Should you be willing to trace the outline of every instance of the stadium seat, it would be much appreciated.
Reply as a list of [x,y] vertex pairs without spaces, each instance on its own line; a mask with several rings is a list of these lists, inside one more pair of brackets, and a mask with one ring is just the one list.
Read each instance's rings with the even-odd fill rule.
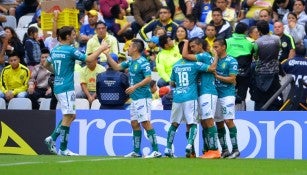
[[51,98],[42,98],[40,104],[39,110],[50,110],[50,106]]
[[25,33],[27,33],[27,30],[29,29],[25,28],[16,28],[15,31],[19,39],[22,41],[24,37]]
[[8,108],[6,109],[15,109],[32,110],[32,103],[30,99],[28,98],[14,98],[10,100],[8,104]]
[[32,14],[27,14],[23,16],[22,16],[19,20],[17,27],[18,28],[28,28],[29,23],[32,21],[33,15],[34,14],[30,15]]
[[81,98],[77,98],[75,103],[76,107],[76,109],[90,109],[89,101],[86,99]]
[[14,30],[17,26],[17,24],[15,16],[6,16],[7,21],[2,23],[3,28],[4,27],[9,26],[7,27],[12,27]]
[[6,109],[6,101],[2,98],[0,98],[0,109]]
[[101,105],[98,99],[96,99],[92,102],[91,109],[92,110],[99,110]]

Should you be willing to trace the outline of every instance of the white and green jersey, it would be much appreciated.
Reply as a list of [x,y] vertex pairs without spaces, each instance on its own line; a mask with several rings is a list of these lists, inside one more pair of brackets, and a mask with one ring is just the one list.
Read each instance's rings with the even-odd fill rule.
[[[141,57],[135,60],[130,59],[122,63],[121,62],[121,67],[124,69],[128,68],[130,77],[130,86],[132,86],[142,81],[147,77],[151,76],[151,72],[150,65],[146,58],[145,58],[141,56]],[[146,98],[152,98],[152,95],[150,91],[150,87],[148,83],[147,85],[138,88],[129,96],[133,99],[131,100],[136,100]]]
[[[228,55],[226,57],[218,60],[218,62],[216,70],[217,74],[221,76],[227,77],[231,75],[237,75],[238,71],[237,69],[238,65],[237,60],[234,58]],[[236,91],[235,90],[235,86],[234,84],[226,83],[216,79],[216,85],[218,93],[218,98],[222,98],[228,96],[235,96]]]
[[74,90],[74,72],[75,60],[85,61],[86,59],[86,55],[82,53],[75,48],[69,45],[57,45],[52,51],[50,55],[51,56],[51,60],[48,59],[48,62],[52,62],[55,76],[54,85],[54,93],[57,94],[65,92]]
[[[215,82],[215,78],[213,73],[207,72],[202,72],[200,78],[201,76],[201,80],[199,90],[199,96],[203,95],[204,94],[208,94],[217,95],[217,92]],[[213,62],[214,61],[212,56],[207,52],[203,52],[195,55],[197,60],[198,61],[208,65],[211,65]]]
[[195,62],[183,59],[181,59],[175,63],[173,67],[171,77],[171,81],[175,83],[175,87],[173,91],[173,102],[177,103],[181,103],[192,100],[196,100],[198,96],[197,91],[197,83],[198,73],[201,71],[208,71],[209,65],[201,62]]

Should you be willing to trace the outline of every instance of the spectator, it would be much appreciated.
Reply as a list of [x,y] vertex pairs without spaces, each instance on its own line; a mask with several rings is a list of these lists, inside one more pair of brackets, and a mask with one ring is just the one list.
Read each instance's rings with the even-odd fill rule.
[[9,64],[11,65],[6,66],[2,71],[0,79],[0,98],[4,98],[9,102],[12,98],[16,97],[19,98],[23,98],[27,97],[27,93],[26,91],[28,86],[28,82],[30,77],[30,72],[28,68],[20,63],[20,59],[16,53],[12,53],[9,57]]
[[[307,21],[307,16],[305,10],[305,1],[301,0],[295,0],[293,7],[293,11],[291,11],[297,15],[297,23],[303,25],[304,27]],[[288,14],[291,12],[289,12],[285,14],[282,20],[283,24],[288,24]]]
[[125,41],[125,43],[123,49],[123,50],[125,53],[128,49],[132,41],[135,37],[135,35],[133,31],[131,30],[127,30],[123,33],[123,37]]
[[160,98],[158,88],[155,80],[151,80],[150,85],[150,90],[152,94],[152,100],[155,100]]
[[288,18],[288,24],[286,25],[284,25],[284,33],[292,36],[296,45],[303,45],[303,41],[305,36],[306,35],[304,26],[298,23],[296,14],[292,12],[291,12],[287,14]]
[[208,24],[205,31],[205,39],[208,43],[208,48],[209,46],[208,51],[211,51],[209,52],[214,53],[213,50],[213,45],[214,41],[216,38],[216,29],[214,25],[210,24]]
[[156,58],[156,65],[157,71],[159,75],[161,78],[159,79],[157,84],[159,88],[165,86],[169,85],[170,78],[172,70],[173,65],[181,58],[181,55],[178,47],[174,46],[174,42],[173,41],[169,36],[165,35],[159,37],[159,46],[161,47],[161,51],[159,53]]
[[172,21],[171,16],[170,9],[167,7],[162,7],[159,12],[159,19],[155,19],[151,21],[141,28],[140,35],[141,36],[143,40],[147,41],[148,39],[147,33],[149,32],[153,32],[156,27],[158,26],[162,27],[166,30],[166,34],[173,39],[175,38],[176,32],[178,25],[178,24]]
[[115,17],[115,25],[113,26],[113,30],[115,34],[115,35],[119,42],[124,42],[123,33],[128,30],[130,30],[131,24],[127,19],[126,16],[126,11],[123,9],[118,5],[114,5],[111,9],[111,13],[113,17],[114,19]]
[[201,28],[205,29],[206,25],[206,19],[208,14],[213,8],[213,3],[212,5],[211,0],[197,0],[192,12],[195,17],[196,17],[198,21],[197,26],[201,27]]
[[6,48],[6,54],[8,55],[12,53],[12,52],[16,52],[16,53],[20,59],[20,63],[24,65],[25,65],[24,56],[25,58],[25,51],[23,45],[17,35],[14,29],[10,27],[6,26],[8,27],[4,27],[5,32],[7,37],[8,43],[7,47]]
[[142,27],[152,20],[155,19],[158,14],[159,11],[162,6],[162,3],[159,1],[161,0],[134,0],[133,6],[133,13],[135,20],[131,25],[132,28],[136,35]]
[[255,42],[260,36],[259,32],[257,28],[257,26],[254,26],[250,27],[247,34],[248,34],[247,39],[248,39],[252,42]]
[[[99,13],[99,8],[97,0],[86,0],[84,3],[84,7],[85,11],[90,12],[88,11],[95,10],[98,12],[98,17],[96,22],[101,21],[105,22],[104,21],[104,19],[102,14],[101,13],[100,11]],[[89,24],[89,22],[88,13],[84,16],[84,20],[83,25]]]
[[20,5],[16,7],[16,15],[15,15],[17,22],[17,24],[19,20],[22,16],[27,14],[28,13],[35,13],[35,11],[36,11],[39,4],[39,1],[37,0],[24,0]]
[[[97,59],[95,60],[87,60],[86,62],[86,66],[83,67],[80,72],[80,83],[82,91],[83,92],[81,98],[82,98],[86,98],[89,102],[90,104],[95,100],[97,96],[96,91],[96,77],[98,74],[106,71],[105,67],[101,66],[102,65],[97,64]],[[80,98],[80,97],[77,96],[77,98]]]
[[273,9],[273,22],[277,22],[278,20],[282,20],[285,14],[292,11],[293,10],[294,0],[275,0],[273,4],[272,11]]
[[95,33],[95,26],[97,22],[98,16],[98,11],[94,10],[90,10],[88,13],[88,19],[89,23],[87,24],[83,24],[80,29],[80,38],[79,43],[80,41],[79,50],[84,53],[86,51],[86,47],[88,40],[92,38]]
[[[111,66],[109,66],[106,72],[98,73],[97,78],[96,87],[97,97],[100,103],[101,104],[100,109],[120,109],[124,110],[125,108],[125,104],[129,98],[129,94],[125,93],[126,90],[129,86],[128,76],[124,73],[119,71],[114,70]],[[115,54],[111,54],[112,59],[117,63],[118,63],[118,58]]]
[[16,8],[19,4],[20,3],[15,0],[1,0],[1,6],[0,10],[1,10],[3,14],[12,16],[16,16],[15,15]]
[[222,10],[220,8],[216,8],[212,10],[212,19],[210,23],[208,24],[211,24],[215,26],[216,32],[216,38],[219,39],[226,39],[230,37],[231,37],[232,32],[232,28],[229,22],[223,19],[222,14]]
[[[257,56],[257,63],[252,75],[253,77],[253,82],[251,88],[251,96],[255,103],[255,111],[259,111],[261,108],[273,95],[281,86],[279,80],[279,65],[278,56],[280,49],[281,42],[279,37],[269,34],[269,25],[266,21],[260,20],[262,21],[257,22],[257,28],[261,35],[262,36],[255,41],[255,52]],[[271,104],[267,110],[279,110],[280,106],[278,98],[275,103]]]
[[121,8],[126,10],[128,8],[128,4],[126,0],[99,0],[100,8],[100,10],[103,15],[107,29],[113,31],[114,20],[115,20],[112,16],[111,12],[111,8],[115,5],[120,5]]
[[174,42],[175,46],[176,46],[178,47],[180,42],[184,41],[183,40],[188,38],[188,32],[186,28],[182,26],[178,26],[176,33],[175,39]]
[[5,67],[7,60],[5,56],[5,50],[7,49],[8,41],[7,36],[6,38],[6,33],[0,25],[0,72],[2,72],[2,69]]
[[[231,26],[235,26],[234,25],[237,19],[237,17],[235,9],[228,7],[228,1],[226,0],[216,0],[215,3],[216,7],[221,9],[222,11],[222,15],[224,20],[228,21],[231,25]],[[206,19],[206,23],[210,23],[210,22],[212,19],[212,12],[213,11],[209,12]]]
[[197,20],[193,15],[189,14],[188,16],[187,14],[183,21],[183,26],[187,29],[188,35],[188,39],[190,39],[195,37],[202,38],[204,37],[204,33],[202,29],[196,25]]
[[[101,21],[100,21],[96,23],[95,28],[96,34],[88,41],[87,46],[86,53],[87,55],[94,52],[100,45],[101,42],[104,41],[110,46],[110,52],[116,54],[117,56],[118,52],[118,48],[119,48],[117,39],[113,36],[108,33],[107,31],[107,27],[105,23]],[[105,53],[104,55],[102,52],[100,55],[99,61],[101,65],[106,66],[107,66]]]
[[172,16],[172,18],[176,23],[181,24],[183,21],[186,15],[192,14],[193,2],[190,0],[166,0],[167,5],[170,9]]
[[271,10],[265,8],[265,9],[260,10],[259,15],[259,20],[263,20],[267,22],[268,22],[269,26],[269,30],[271,34],[273,34],[274,28],[274,27],[271,23],[271,19],[272,13],[271,15]]
[[154,36],[158,36],[159,37],[166,34],[166,31],[163,27],[157,26],[154,31],[153,34]]
[[[287,74],[291,74],[293,76],[295,84],[295,90],[294,88],[295,94],[293,97],[290,97],[293,103],[301,103],[306,105],[307,89],[305,88],[307,82],[305,76],[306,78],[307,72],[307,60],[305,56],[306,54],[306,50],[303,46],[299,46],[295,48],[295,57],[289,60],[288,60],[283,64],[282,65],[283,69]],[[301,109],[298,105],[298,108],[293,108],[289,110],[303,110],[305,109]],[[301,85],[302,82],[305,83],[305,86]]]
[[51,88],[48,83],[48,80],[51,74],[47,69],[43,66],[47,58],[50,57],[50,53],[48,49],[46,48],[41,50],[40,64],[36,65],[33,69],[31,73],[31,77],[28,84],[29,85],[27,90],[28,92],[28,97],[32,102],[32,108],[36,110],[39,109],[39,105],[38,100],[40,98],[51,98],[52,94],[52,92]]
[[148,45],[144,52],[144,54],[150,63],[150,66],[152,71],[156,71],[156,57],[159,52],[160,52],[160,48],[158,44],[159,44],[159,38],[156,36],[154,36],[149,40],[147,45]]
[[284,33],[284,27],[282,23],[283,22],[275,22],[274,25],[274,34],[280,37],[281,43],[284,43],[282,44],[281,45],[281,50],[279,54],[279,59],[278,57],[279,62],[282,62],[287,59],[293,58],[295,55],[295,46],[293,38],[291,36]]
[[249,86],[251,74],[251,65],[253,58],[254,48],[254,44],[246,38],[245,32],[246,33],[248,29],[248,25],[242,22],[240,22],[236,25],[235,32],[236,33],[233,33],[232,37],[227,39],[226,41],[227,45],[227,51],[226,49],[227,54],[231,56],[237,60],[238,64],[238,73],[236,77],[236,86],[235,84],[236,92],[236,105],[241,106],[241,110],[246,110],[245,99],[246,99],[247,91]]
[[272,7],[274,1],[270,0],[247,0],[243,3],[244,5],[244,7],[242,8],[246,9],[245,12],[245,19],[244,19],[239,22],[243,22],[245,23],[249,26],[254,26],[259,19],[259,16],[260,10]]
[[38,41],[38,29],[35,27],[29,27],[27,32],[27,36],[28,36],[24,43],[25,51],[25,61],[27,65],[28,66],[32,66],[32,67],[40,63],[40,59],[41,53],[40,44]]

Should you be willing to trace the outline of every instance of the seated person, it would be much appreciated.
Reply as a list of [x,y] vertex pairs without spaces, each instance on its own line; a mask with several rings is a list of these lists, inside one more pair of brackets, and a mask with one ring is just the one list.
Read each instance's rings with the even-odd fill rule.
[[104,72],[107,70],[97,62],[99,61],[97,60],[93,60],[95,61],[86,61],[86,66],[83,67],[80,72],[80,80],[81,88],[83,93],[84,94],[80,97],[87,98],[90,104],[96,99],[96,77],[99,73]]
[[159,38],[157,36],[153,36],[148,42],[148,46],[145,50],[144,52],[145,56],[148,60],[150,62],[150,66],[152,71],[156,71],[156,64],[155,62],[157,54],[160,52],[159,42]]
[[39,105],[38,100],[40,98],[51,98],[51,92],[52,94],[51,88],[48,83],[48,80],[51,74],[43,65],[46,60],[50,55],[50,53],[48,49],[46,48],[41,50],[41,55],[40,64],[39,64],[35,66],[34,67],[31,74],[31,77],[28,84],[29,84],[28,91],[28,97],[32,102],[32,108],[35,109],[39,109]]
[[23,98],[27,97],[27,93],[26,91],[28,87],[28,83],[30,76],[30,72],[28,68],[20,63],[20,59],[16,53],[12,53],[9,57],[9,65],[5,67],[2,71],[0,79],[0,98],[5,98],[8,103],[12,98],[16,97],[19,98]]
[[129,22],[128,21],[126,17],[126,11],[123,9],[118,5],[114,5],[111,9],[111,13],[112,15],[115,19],[115,23],[113,27],[113,31],[115,35],[119,42],[124,42],[124,40],[123,35],[125,31],[130,30],[131,30],[131,23]]

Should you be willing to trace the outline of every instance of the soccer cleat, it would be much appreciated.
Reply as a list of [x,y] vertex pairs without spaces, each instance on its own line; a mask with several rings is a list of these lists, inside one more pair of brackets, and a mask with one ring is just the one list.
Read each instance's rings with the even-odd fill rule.
[[56,155],[57,155],[57,152],[55,143],[52,139],[51,136],[48,136],[44,141],[47,146],[50,153]]
[[59,150],[58,155],[65,156],[78,156],[79,154],[74,153],[68,149],[67,149],[63,151],[61,150]]
[[141,155],[140,154],[133,151],[132,152],[124,156],[124,157],[129,158],[134,158],[141,157]]
[[172,149],[166,148],[165,149],[164,153],[166,157],[173,158],[174,157],[174,153],[173,153]]
[[199,158],[208,159],[219,159],[221,157],[221,153],[217,150],[210,150],[208,151]]
[[[186,158],[196,158],[196,154],[197,153],[193,152],[189,155],[190,156]],[[186,156],[187,156],[187,155],[186,154]]]
[[186,153],[186,157],[189,158],[191,157],[192,151],[192,145],[190,144],[189,143],[186,147],[186,151],[185,149]]
[[234,149],[236,150],[233,150],[231,154],[226,158],[230,159],[235,159],[239,157],[240,155],[240,153],[238,149]]
[[153,151],[152,153],[144,157],[145,158],[158,158],[162,157],[162,154],[161,153],[157,151]]
[[222,158],[228,158],[226,157],[230,156],[230,151],[229,153],[228,149],[224,149],[226,150],[222,150],[221,157]]

